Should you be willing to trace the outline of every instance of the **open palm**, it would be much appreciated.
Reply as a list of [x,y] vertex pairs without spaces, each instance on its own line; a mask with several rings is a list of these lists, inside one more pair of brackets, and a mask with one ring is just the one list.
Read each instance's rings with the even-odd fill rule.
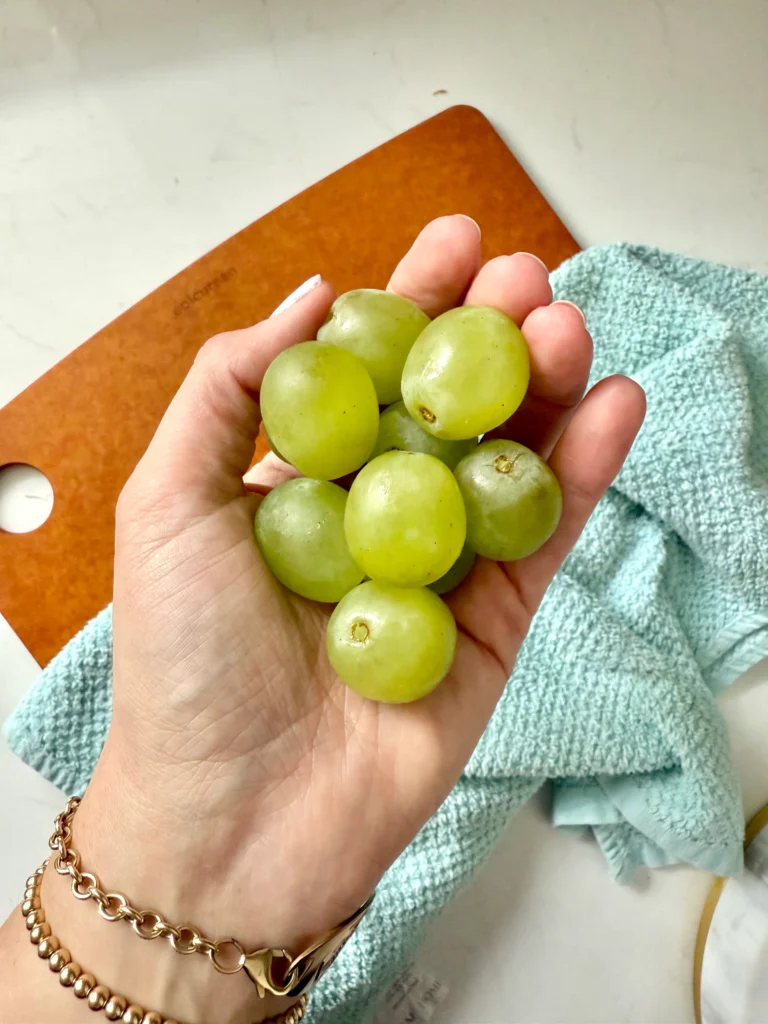
[[[463,302],[496,306],[521,325],[531,351],[532,373],[529,395],[513,419],[497,432],[533,447],[548,459],[562,486],[565,512],[555,536],[534,556],[508,565],[479,560],[466,582],[447,599],[460,629],[452,673],[432,695],[410,706],[379,705],[361,698],[339,683],[325,657],[325,628],[330,611],[283,590],[265,568],[253,538],[252,520],[261,493],[291,471],[271,456],[244,481],[259,424],[258,391],[267,364],[284,347],[314,337],[334,296],[324,282],[288,310],[252,328],[217,337],[205,346],[121,497],[118,513],[114,611],[115,701],[113,725],[95,783],[117,777],[135,792],[144,817],[171,834],[203,821],[206,826],[205,858],[217,866],[225,860],[227,893],[238,892],[236,905],[207,891],[211,909],[195,908],[203,926],[257,942],[287,944],[330,927],[356,908],[454,785],[493,711],[543,593],[603,492],[622,464],[644,414],[643,392],[625,377],[603,381],[582,400],[591,361],[591,342],[578,309],[552,301],[547,272],[527,253],[496,258],[481,268],[479,232],[469,219],[455,215],[428,224],[393,274],[389,288],[417,302],[431,317]],[[277,886],[282,896],[273,907],[265,895]]]

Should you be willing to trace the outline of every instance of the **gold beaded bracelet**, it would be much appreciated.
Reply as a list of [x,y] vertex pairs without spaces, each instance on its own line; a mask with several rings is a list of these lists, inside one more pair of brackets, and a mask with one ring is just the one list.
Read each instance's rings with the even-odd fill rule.
[[[58,976],[60,984],[66,988],[71,988],[76,997],[87,1001],[88,1007],[94,1011],[102,1011],[110,1021],[121,1021],[125,1024],[181,1024],[174,1019],[166,1018],[156,1011],[146,1011],[139,1005],[130,1002],[123,996],[110,990],[106,985],[99,984],[94,976],[73,960],[69,950],[61,946],[60,940],[53,934],[41,904],[40,889],[43,874],[47,865],[47,861],[27,879],[21,908],[31,943],[37,947],[38,956],[48,963],[49,969]],[[309,997],[303,993],[297,1003],[282,1014],[271,1018],[262,1024],[298,1024],[304,1018]]]

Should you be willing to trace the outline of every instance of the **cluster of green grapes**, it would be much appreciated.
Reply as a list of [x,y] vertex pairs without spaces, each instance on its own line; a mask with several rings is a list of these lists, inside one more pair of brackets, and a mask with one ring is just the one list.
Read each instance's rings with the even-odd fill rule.
[[[375,289],[358,289],[338,297],[317,339],[286,349],[267,368],[260,395],[264,427],[272,450],[304,475],[277,486],[262,502],[255,517],[255,536],[270,570],[283,585],[306,599],[336,604],[327,627],[327,650],[332,667],[348,686],[372,700],[401,703],[419,699],[434,689],[450,670],[456,643],[456,624],[441,596],[460,584],[470,571],[477,555],[503,561],[527,557],[552,535],[561,514],[561,494],[557,480],[545,462],[527,448],[511,440],[477,440],[506,421],[519,406],[529,385],[529,355],[522,333],[510,318],[492,307],[468,306],[452,309],[433,320],[407,299]],[[355,474],[349,490],[335,482]]]

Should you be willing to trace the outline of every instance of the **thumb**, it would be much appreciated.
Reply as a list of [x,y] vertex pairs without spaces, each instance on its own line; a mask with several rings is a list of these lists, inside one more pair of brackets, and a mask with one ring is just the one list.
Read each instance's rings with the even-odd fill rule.
[[[277,309],[274,316],[252,327],[217,335],[203,345],[183,383],[170,404],[146,452],[134,472],[130,486],[144,490],[147,484],[153,493],[183,495],[187,508],[190,501],[199,505],[201,513],[243,495],[242,478],[252,460],[260,419],[258,395],[266,369],[277,354],[294,344],[315,338],[334,298],[333,287],[318,276],[305,283]],[[286,303],[296,295],[300,296],[286,308]]]

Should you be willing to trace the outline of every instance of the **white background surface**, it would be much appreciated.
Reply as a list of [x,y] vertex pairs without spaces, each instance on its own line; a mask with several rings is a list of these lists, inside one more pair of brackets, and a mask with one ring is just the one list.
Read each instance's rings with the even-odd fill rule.
[[[583,244],[634,239],[768,272],[768,4],[761,0],[389,0],[0,0],[0,405],[121,311],[226,237],[323,175],[447,105],[471,102],[491,118]],[[496,1022],[681,1024],[692,1020],[690,979],[693,939],[708,878],[687,868],[661,872],[632,889],[613,886],[593,845],[552,832],[540,803],[516,817],[495,856],[435,929],[421,959],[452,987],[438,1020],[448,1024]],[[0,853],[0,913],[10,909],[27,873],[41,858],[51,818],[62,799],[0,746],[4,807]],[[754,671],[723,698],[749,813],[768,800],[766,667]],[[0,621],[0,717],[6,717],[38,668]]]

